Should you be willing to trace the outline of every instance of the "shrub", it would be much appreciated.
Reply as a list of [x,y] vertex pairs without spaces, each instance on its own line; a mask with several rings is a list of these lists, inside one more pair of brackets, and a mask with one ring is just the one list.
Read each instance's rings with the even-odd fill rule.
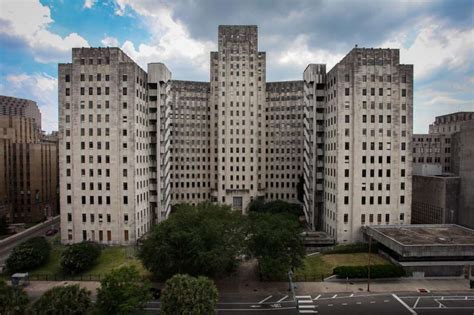
[[90,296],[91,292],[79,287],[79,285],[69,285],[65,286],[57,286],[47,291],[33,304],[32,311],[33,314],[48,314],[52,315],[73,314],[88,314],[91,309],[92,304]]
[[187,275],[177,274],[166,281],[161,299],[161,310],[164,315],[192,314],[201,315],[214,314],[218,298],[218,292],[214,283],[210,279],[201,276],[196,278]]
[[[327,250],[323,250],[324,254],[338,254],[359,253],[366,253],[369,251],[369,247],[367,243],[356,243],[354,244],[347,244],[334,246],[334,247]],[[376,253],[378,250],[378,244],[374,243],[372,243],[371,250],[372,253]]]
[[[395,278],[405,276],[405,272],[402,267],[393,265],[374,265],[370,267],[370,276],[372,279],[381,278]],[[340,278],[368,278],[368,266],[340,266],[333,269],[333,273]]]
[[62,268],[65,273],[70,274],[77,274],[85,271],[91,268],[95,263],[101,252],[100,248],[98,244],[93,242],[81,242],[68,246],[66,250],[62,254],[60,263]]
[[51,249],[49,244],[44,237],[34,237],[22,243],[15,247],[6,262],[7,271],[11,273],[20,272],[25,272],[36,268],[42,265],[47,262]]

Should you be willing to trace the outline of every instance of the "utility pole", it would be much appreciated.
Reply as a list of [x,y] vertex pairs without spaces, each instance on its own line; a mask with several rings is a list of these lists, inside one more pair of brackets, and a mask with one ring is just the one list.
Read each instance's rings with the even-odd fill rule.
[[367,292],[370,292],[370,274],[371,256],[371,248],[372,238],[369,234],[369,242],[368,259],[368,271],[367,288]]

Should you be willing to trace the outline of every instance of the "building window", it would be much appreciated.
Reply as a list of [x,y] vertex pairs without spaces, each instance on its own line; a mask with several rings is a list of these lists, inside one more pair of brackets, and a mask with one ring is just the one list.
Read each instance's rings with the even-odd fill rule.
[[348,223],[348,214],[344,214],[344,223]]

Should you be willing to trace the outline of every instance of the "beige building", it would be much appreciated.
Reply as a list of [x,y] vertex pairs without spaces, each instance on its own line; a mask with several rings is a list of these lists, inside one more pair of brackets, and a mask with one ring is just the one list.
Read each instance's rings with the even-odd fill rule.
[[365,225],[388,224],[401,224],[410,222],[412,161],[411,155],[413,90],[413,66],[399,64],[399,49],[368,49],[356,47],[326,74],[326,91],[325,122],[324,210],[322,217],[322,228],[340,243],[349,243],[361,240],[360,228]]
[[61,238],[63,244],[89,240],[110,244],[127,244],[136,241],[150,229],[154,217],[150,205],[150,159],[149,108],[147,98],[147,73],[142,69],[118,48],[73,48],[72,53],[72,63],[59,65],[59,115]]
[[51,216],[58,215],[58,144],[56,135],[42,135],[40,128],[41,124],[41,115],[35,102],[23,99],[17,99],[12,97],[0,96],[0,215],[5,215],[10,223],[33,223],[40,222]]
[[[325,64],[309,64],[300,81],[266,82],[266,53],[258,50],[258,26],[227,25],[218,28],[218,50],[210,53],[210,82],[177,81],[163,63],[150,63],[146,73],[118,48],[73,48],[72,64],[59,64],[60,155],[62,227],[62,241],[67,243],[90,239],[111,244],[126,244],[136,241],[146,233],[152,224],[166,219],[176,204],[209,201],[227,204],[244,213],[252,199],[281,200],[302,203],[309,229],[322,229],[342,243],[360,240],[360,227],[365,224],[398,223],[409,222],[411,197],[412,66],[399,65],[398,50],[376,49],[355,49],[327,74]],[[366,179],[352,170],[366,171]]]
[[415,173],[419,173],[419,170],[427,164],[430,165],[440,165],[442,173],[453,173],[451,156],[452,152],[451,143],[453,135],[461,131],[461,126],[464,125],[474,124],[474,112],[458,112],[436,117],[434,123],[429,126],[429,134],[413,134],[413,165]]

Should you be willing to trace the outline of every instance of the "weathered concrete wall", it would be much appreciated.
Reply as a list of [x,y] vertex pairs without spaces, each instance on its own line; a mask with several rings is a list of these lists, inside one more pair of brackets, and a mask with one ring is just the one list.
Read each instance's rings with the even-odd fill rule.
[[460,188],[459,209],[459,223],[474,229],[474,120],[462,124],[460,132],[456,133],[452,136],[452,169],[461,178]]

